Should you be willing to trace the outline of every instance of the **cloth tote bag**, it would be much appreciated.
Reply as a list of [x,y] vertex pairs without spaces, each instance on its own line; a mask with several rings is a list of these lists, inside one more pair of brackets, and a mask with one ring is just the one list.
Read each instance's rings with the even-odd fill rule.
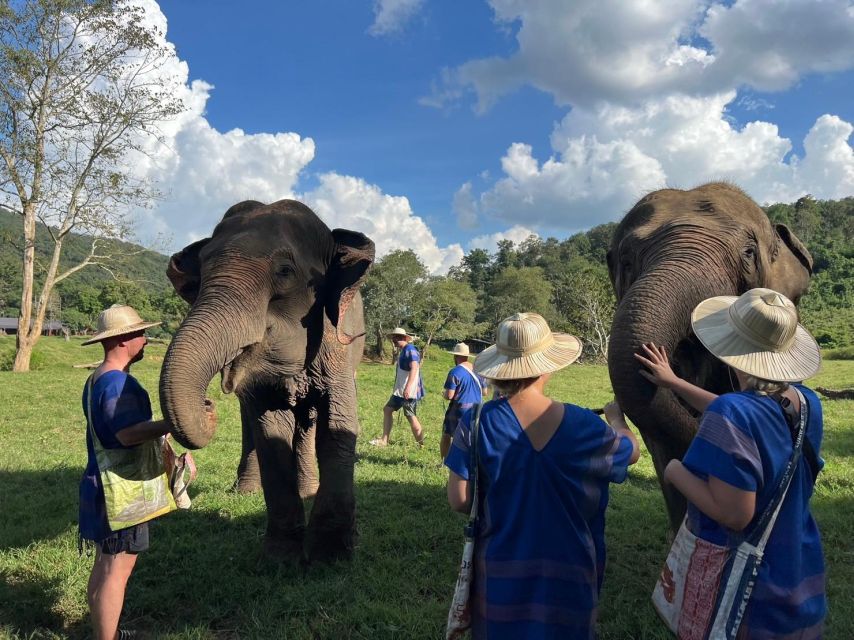
[[801,455],[805,435],[808,406],[802,394],[796,389],[800,400],[801,412],[792,455],[784,471],[775,495],[752,530],[738,546],[733,548],[716,545],[693,535],[683,520],[652,594],[653,605],[667,626],[681,640],[728,640],[736,637],[761,564],[765,546],[773,528]]
[[478,519],[478,489],[477,485],[478,471],[478,458],[477,449],[481,404],[476,407],[472,431],[470,454],[472,462],[472,506],[468,522],[464,530],[465,540],[459,572],[448,616],[446,628],[446,640],[454,640],[462,637],[471,625],[471,612],[470,597],[473,574],[473,560]]

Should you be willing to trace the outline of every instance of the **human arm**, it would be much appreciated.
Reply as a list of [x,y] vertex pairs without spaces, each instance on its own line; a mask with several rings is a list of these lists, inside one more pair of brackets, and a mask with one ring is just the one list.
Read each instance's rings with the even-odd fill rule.
[[755,513],[756,492],[739,489],[711,475],[706,481],[695,475],[678,460],[669,461],[664,473],[664,480],[670,483],[684,495],[686,499],[707,516],[722,525],[734,531],[742,531],[751,521]]
[[638,461],[640,454],[639,444],[637,439],[626,423],[624,415],[618,403],[614,401],[605,405],[604,410],[604,414],[609,425],[616,431],[618,436],[625,437],[632,443],[632,452],[628,462],[630,466]]
[[444,389],[443,392],[443,398],[449,401],[454,399],[457,390],[454,389]]
[[453,369],[448,373],[443,390],[443,398],[448,401],[452,400],[456,396],[456,392],[460,384],[460,382],[453,373]]
[[457,474],[453,471],[449,471],[449,475],[447,483],[447,494],[448,502],[452,510],[463,513],[468,513],[471,508],[471,498],[469,494],[469,482]]
[[[127,447],[141,444],[167,434],[170,432],[170,424],[165,420],[148,420],[133,424],[116,432],[115,437],[121,445]],[[205,400],[205,418],[210,428],[216,428],[217,418],[214,403],[210,400]]]
[[718,396],[676,376],[670,365],[666,351],[663,346],[657,346],[653,343],[642,344],[643,355],[639,353],[634,354],[636,359],[640,361],[644,366],[639,372],[644,378],[661,387],[671,390],[682,398],[696,410],[702,413]]
[[416,361],[412,361],[410,364],[409,374],[408,375],[403,394],[405,399],[409,400],[416,399],[417,395],[420,365],[420,363]]

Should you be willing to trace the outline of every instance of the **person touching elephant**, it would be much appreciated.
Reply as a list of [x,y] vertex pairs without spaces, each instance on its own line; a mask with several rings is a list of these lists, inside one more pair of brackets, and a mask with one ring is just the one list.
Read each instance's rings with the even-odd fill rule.
[[[609,376],[618,402],[641,433],[652,458],[660,482],[669,460],[682,458],[697,430],[699,411],[668,389],[656,387],[640,374],[635,354],[642,351],[642,345],[651,342],[665,349],[678,376],[717,395],[731,388],[726,368],[703,348],[691,330],[690,313],[701,300],[720,295],[738,295],[758,286],[777,290],[796,304],[809,287],[813,259],[798,238],[783,224],[772,225],[760,207],[738,188],[728,183],[710,183],[690,190],[664,189],[643,196],[617,225],[607,256],[609,273],[617,300],[608,349]],[[661,483],[670,523],[674,532],[682,521],[686,506],[683,496],[669,484]]]
[[[161,406],[176,441],[190,449],[205,447],[216,433],[204,420],[204,392],[216,372],[220,371],[222,391],[238,395],[243,433],[243,451],[237,483],[248,489],[260,477],[268,515],[264,544],[266,552],[294,560],[350,557],[355,543],[355,501],[353,485],[356,439],[358,431],[355,373],[364,345],[364,318],[359,288],[374,258],[374,243],[361,233],[344,229],[330,230],[309,207],[291,199],[268,204],[249,200],[230,207],[211,235],[172,255],[167,273],[177,293],[192,305],[164,357],[160,385]],[[307,528],[302,498],[317,492]]]

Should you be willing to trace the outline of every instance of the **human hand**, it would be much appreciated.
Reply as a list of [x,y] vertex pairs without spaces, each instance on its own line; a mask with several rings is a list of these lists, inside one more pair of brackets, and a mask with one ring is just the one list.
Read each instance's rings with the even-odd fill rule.
[[621,426],[625,426],[625,420],[623,412],[618,403],[615,400],[604,405],[603,411],[606,419],[609,425],[614,426],[615,421]]
[[679,380],[671,368],[665,348],[662,345],[657,347],[653,342],[642,344],[643,356],[639,353],[634,354],[635,358],[643,364],[645,368],[638,371],[642,376],[651,382],[661,387],[669,389],[673,387]]
[[663,476],[663,480],[667,483],[672,484],[675,476],[678,472],[682,465],[681,461],[677,459],[671,459],[666,466]]

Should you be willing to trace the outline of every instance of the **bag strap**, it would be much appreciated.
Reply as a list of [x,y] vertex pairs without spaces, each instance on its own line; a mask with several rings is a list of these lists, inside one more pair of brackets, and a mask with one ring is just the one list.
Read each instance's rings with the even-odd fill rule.
[[800,415],[797,433],[792,454],[785,469],[775,495],[760,517],[747,540],[753,542],[759,534],[759,540],[753,543],[761,554],[772,531],[790,485],[801,456],[805,437],[807,418],[809,411],[808,405],[804,397],[799,390],[795,388],[800,404]]
[[472,486],[472,505],[470,515],[464,531],[467,538],[474,538],[477,532],[478,518],[479,496],[478,480],[479,472],[479,459],[478,450],[480,423],[480,417],[482,404],[477,404],[475,410],[471,431],[470,462],[470,479]]
[[466,367],[463,367],[464,370],[466,370],[475,382],[478,388],[481,398],[483,394],[483,388],[477,376],[473,371]]
[[[799,415],[791,401],[784,396],[777,396],[776,398],[782,409],[787,420],[791,432],[793,444],[795,443],[797,436],[797,425],[799,422]],[[820,468],[818,457],[808,437],[805,432],[803,443],[803,450],[802,454],[809,468],[813,485],[816,483]]]
[[93,440],[93,448],[96,452],[96,462],[97,460],[97,446],[103,448],[103,445],[98,437],[94,427],[94,422],[92,416],[92,398],[94,382],[94,373],[91,373],[85,384],[86,400],[86,414],[87,426]]

